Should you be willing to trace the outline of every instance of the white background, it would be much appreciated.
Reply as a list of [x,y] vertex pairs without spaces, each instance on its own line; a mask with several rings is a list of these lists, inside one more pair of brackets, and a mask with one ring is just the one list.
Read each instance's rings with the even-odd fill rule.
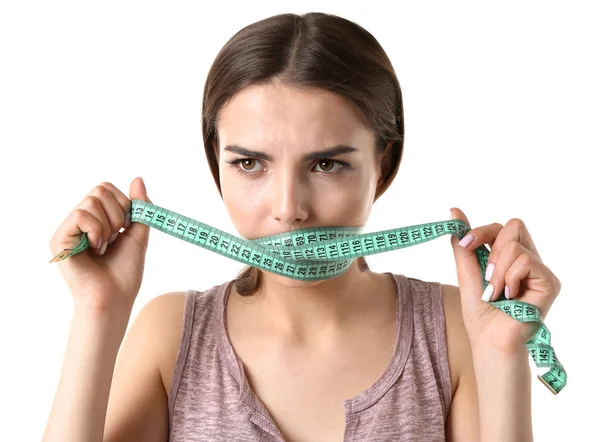
[[[405,155],[395,182],[374,206],[365,232],[448,219],[448,208],[459,207],[468,215],[472,227],[519,218],[525,222],[542,258],[562,282],[562,291],[545,321],[552,333],[552,343],[569,376],[567,387],[555,397],[534,377],[539,371],[532,363],[533,419],[537,441],[590,440],[596,432],[598,385],[597,329],[598,289],[598,127],[600,98],[598,56],[599,28],[592,2],[380,2],[303,1],[299,2],[93,2],[3,2],[0,7],[0,172],[2,251],[2,294],[0,334],[2,352],[1,439],[13,441],[40,440],[58,381],[72,313],[72,299],[47,246],[58,225],[89,191],[103,180],[112,182],[127,194],[131,180],[142,175],[154,203],[235,234],[205,161],[200,124],[202,92],[206,75],[218,51],[235,32],[253,22],[278,13],[320,11],[340,15],[365,27],[377,38],[394,64],[402,89],[406,119]],[[244,265],[152,229],[144,279],[132,315],[158,294],[187,289],[204,290],[233,278]],[[456,269],[449,236],[419,246],[366,258],[374,271],[390,271],[411,277],[457,285]],[[497,409],[498,420],[507,410]]]

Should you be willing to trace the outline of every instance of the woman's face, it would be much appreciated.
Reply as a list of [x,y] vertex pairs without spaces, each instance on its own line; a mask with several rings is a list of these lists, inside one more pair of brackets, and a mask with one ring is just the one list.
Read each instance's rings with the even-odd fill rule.
[[[253,85],[240,90],[221,110],[218,124],[220,181],[224,203],[234,225],[240,234],[248,240],[288,231],[320,226],[364,226],[369,217],[380,173],[379,163],[376,157],[374,134],[364,127],[364,117],[356,105],[347,99],[322,89],[299,90],[280,85],[257,86]],[[339,154],[329,153],[318,159],[315,154],[341,145]],[[242,148],[252,152],[242,152]]]

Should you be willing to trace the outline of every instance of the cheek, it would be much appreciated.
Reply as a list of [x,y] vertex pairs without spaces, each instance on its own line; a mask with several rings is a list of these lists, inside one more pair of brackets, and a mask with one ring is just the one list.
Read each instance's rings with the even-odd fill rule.
[[374,189],[369,183],[356,179],[343,186],[327,189],[321,189],[319,196],[313,202],[314,213],[325,222],[330,225],[364,225],[367,221],[371,210],[374,193]]
[[372,204],[367,195],[362,191],[360,192],[351,192],[340,194],[342,196],[336,206],[336,211],[334,212],[339,219],[349,224],[365,224],[369,215]]
[[251,186],[239,186],[239,179],[236,186],[235,180],[229,180],[225,179],[221,181],[221,186],[225,207],[234,226],[243,237],[250,238],[254,233],[259,225],[259,219],[264,219],[264,215],[261,211],[262,205],[261,198],[257,197],[256,192],[253,192]]
[[221,188],[224,202],[231,210],[235,210],[239,212],[253,212],[263,203],[264,195],[262,188],[250,180],[235,176],[225,176],[221,181]]

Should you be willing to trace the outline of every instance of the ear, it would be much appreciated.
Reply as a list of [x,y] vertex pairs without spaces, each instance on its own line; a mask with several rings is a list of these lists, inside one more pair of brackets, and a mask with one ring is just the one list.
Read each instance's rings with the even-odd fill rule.
[[386,160],[392,145],[395,142],[392,140],[393,141],[389,141],[386,147],[383,152],[379,152],[377,157],[378,171],[379,176],[378,179],[378,185],[382,184],[381,182],[383,174],[384,169],[390,166]]

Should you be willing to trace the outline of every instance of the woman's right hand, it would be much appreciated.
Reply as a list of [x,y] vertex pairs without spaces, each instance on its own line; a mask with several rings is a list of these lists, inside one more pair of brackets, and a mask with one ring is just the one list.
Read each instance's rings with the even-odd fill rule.
[[[105,182],[93,188],[68,216],[56,231],[50,241],[50,248],[53,257],[66,248],[73,248],[80,240],[83,232],[87,232],[90,247],[85,250],[57,263],[73,297],[76,308],[81,308],[97,313],[126,309],[130,313],[142,282],[146,252],[148,244],[150,227],[142,223],[130,223],[131,200],[138,199],[152,203],[148,198],[141,178],[135,178],[129,187],[129,198],[111,183]],[[119,233],[122,226],[125,230]]]

